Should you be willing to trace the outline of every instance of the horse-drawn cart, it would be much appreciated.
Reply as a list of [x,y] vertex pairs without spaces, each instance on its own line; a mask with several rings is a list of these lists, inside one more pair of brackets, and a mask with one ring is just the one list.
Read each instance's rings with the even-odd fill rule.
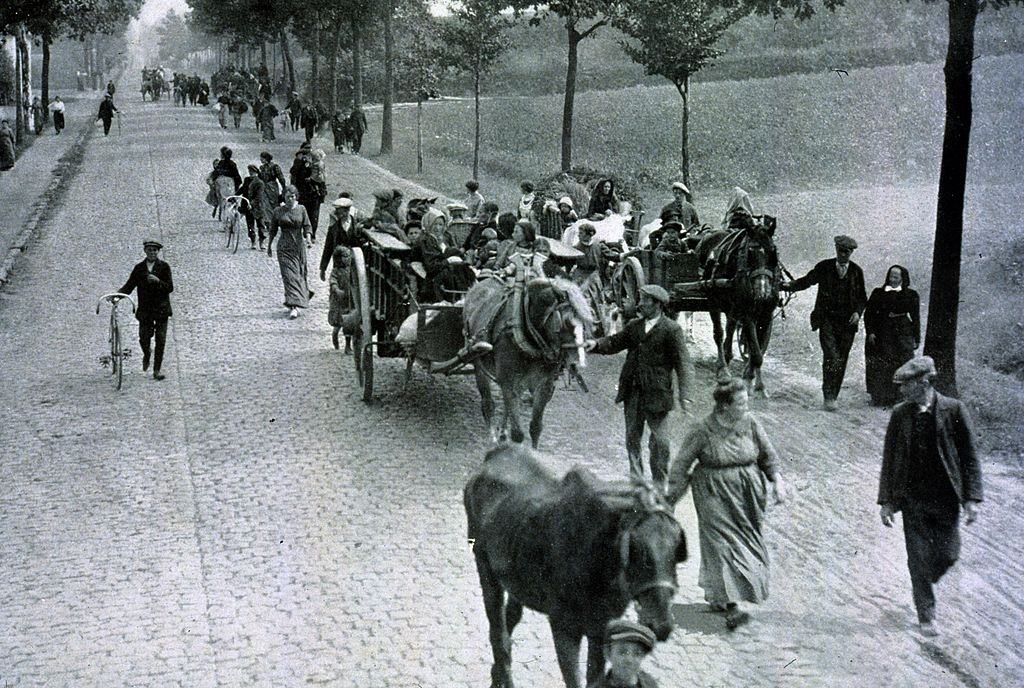
[[[354,306],[353,317],[359,317],[354,329],[354,362],[363,400],[369,402],[373,398],[374,358],[406,358],[406,381],[411,375],[413,366],[418,361],[424,364],[427,372],[448,375],[473,373],[465,366],[478,351],[472,348],[464,350],[462,306],[456,303],[419,303],[415,269],[406,259],[411,247],[390,234],[366,229],[364,245],[353,249],[350,289]],[[401,342],[402,327],[411,314],[416,316],[416,335],[414,341]],[[449,293],[450,297],[457,298],[461,294]]]
[[669,310],[677,312],[711,311],[706,292],[699,286],[703,276],[697,253],[693,251],[671,253],[644,249],[632,251],[624,257],[614,272],[611,280],[613,299],[626,319],[634,316],[639,302],[640,290],[644,285],[653,284],[666,288],[670,296]]

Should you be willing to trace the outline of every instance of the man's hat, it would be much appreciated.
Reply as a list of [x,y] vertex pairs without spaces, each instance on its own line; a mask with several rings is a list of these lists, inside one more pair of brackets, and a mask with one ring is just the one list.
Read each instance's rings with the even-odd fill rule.
[[898,368],[893,375],[893,382],[898,383],[906,382],[924,377],[930,378],[936,375],[936,371],[934,360],[928,356],[919,356],[912,359]]
[[142,243],[144,248],[149,248],[162,249],[163,245],[159,242],[155,240],[146,240]]
[[834,237],[834,242],[836,247],[851,250],[855,250],[858,246],[857,242],[851,237],[847,235],[838,235]]
[[671,228],[673,228],[681,233],[684,233],[683,225],[680,222],[672,220],[674,221],[669,221],[663,224],[661,228],[663,233]]
[[605,641],[607,645],[616,642],[633,642],[643,646],[648,653],[655,648],[656,635],[647,626],[625,619],[617,619],[608,623],[605,633]]
[[448,204],[445,206],[450,212],[455,210],[468,211],[468,207],[462,203],[454,202]]
[[351,207],[353,204],[351,199],[346,197],[342,197],[337,199],[333,202],[333,206],[338,207]]
[[687,194],[691,193],[689,189],[683,182],[674,182],[671,186],[672,189],[678,189],[682,191]]
[[662,287],[658,285],[646,285],[640,288],[641,293],[646,294],[663,304],[667,304],[670,300],[670,297],[667,291]]

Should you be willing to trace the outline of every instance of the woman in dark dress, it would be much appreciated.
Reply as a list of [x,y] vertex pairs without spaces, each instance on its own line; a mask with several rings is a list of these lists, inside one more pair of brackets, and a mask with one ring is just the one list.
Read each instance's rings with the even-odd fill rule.
[[602,219],[608,215],[620,212],[620,203],[615,191],[613,179],[606,179],[599,182],[596,186],[590,200],[588,207],[587,216],[592,219]]
[[898,390],[892,379],[896,369],[912,358],[920,342],[920,312],[918,292],[910,288],[909,272],[904,266],[894,265],[888,269],[884,285],[873,290],[867,302],[864,314],[864,322],[866,333],[865,351],[866,371],[866,386],[874,406],[891,406],[899,400]]

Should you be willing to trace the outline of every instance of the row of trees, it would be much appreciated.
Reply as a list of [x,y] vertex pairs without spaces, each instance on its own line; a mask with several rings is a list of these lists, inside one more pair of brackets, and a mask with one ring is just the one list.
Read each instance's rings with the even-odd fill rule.
[[[430,95],[440,70],[455,69],[473,75],[475,111],[473,174],[478,175],[480,139],[480,83],[504,51],[511,47],[506,31],[512,21],[526,17],[532,24],[554,14],[563,23],[566,40],[566,65],[560,159],[563,171],[572,168],[572,141],[579,44],[605,27],[614,25],[624,34],[623,51],[650,74],[663,76],[675,85],[681,100],[680,170],[684,180],[689,181],[688,128],[691,77],[722,53],[716,45],[727,28],[751,13],[802,20],[811,17],[817,8],[834,9],[846,0],[561,0],[538,4],[527,0],[465,0],[450,3],[451,16],[434,27],[423,0],[280,0],[272,5],[256,0],[189,0],[195,21],[207,31],[232,33],[238,41],[279,40],[287,62],[293,91],[296,79],[287,41],[289,25],[312,57],[309,96],[319,101],[318,78],[323,34],[330,35],[328,62],[333,92],[338,48],[351,50],[353,81],[362,83],[362,40],[368,32],[379,32],[384,41],[384,78],[381,153],[391,153],[394,76],[396,61],[403,65],[419,106]],[[975,27],[979,11],[1000,8],[1021,0],[923,0],[947,4],[949,40],[944,70],[946,83],[946,121],[939,183],[936,233],[925,352],[934,357],[940,371],[939,388],[956,393],[955,352],[964,201],[972,111],[972,72]],[[396,57],[394,27],[397,21],[403,25],[401,58]],[[356,85],[353,100],[358,105],[362,100],[361,86]]]
[[16,93],[16,131],[19,139],[24,135],[28,120],[28,113],[31,102],[31,43],[36,42],[42,46],[41,97],[44,107],[44,116],[48,117],[50,48],[55,41],[61,38],[72,38],[82,41],[84,63],[87,69],[94,77],[100,69],[95,34],[123,34],[130,20],[137,16],[144,0],[5,0],[0,5],[0,34],[12,35],[16,43],[16,70],[19,83]]

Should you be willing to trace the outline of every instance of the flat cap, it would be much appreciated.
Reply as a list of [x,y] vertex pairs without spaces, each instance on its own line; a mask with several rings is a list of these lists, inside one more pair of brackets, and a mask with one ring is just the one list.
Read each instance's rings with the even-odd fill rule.
[[672,183],[671,188],[674,189],[679,189],[688,195],[690,192],[689,188],[682,182],[677,182]]
[[617,619],[608,623],[605,633],[605,642],[609,644],[616,642],[634,642],[644,647],[647,653],[654,649],[656,638],[654,633],[647,627],[639,623],[624,619]]
[[333,206],[338,207],[351,207],[353,204],[351,199],[346,197],[342,197],[337,199],[333,202]]
[[680,222],[673,220],[667,222],[662,225],[661,229],[663,233],[671,228],[681,233],[685,232],[683,226]]
[[847,235],[838,235],[834,237],[834,242],[836,247],[852,250],[856,249],[858,246],[857,242],[851,237]]
[[446,205],[445,207],[450,211],[460,210],[463,211],[467,211],[468,207],[462,203],[454,202]]
[[933,377],[937,372],[935,367],[934,360],[928,356],[918,356],[905,363],[896,370],[893,376],[893,380],[896,384],[918,379],[922,377]]
[[670,297],[667,291],[660,285],[644,285],[640,290],[641,293],[646,294],[650,296],[661,303],[666,304],[670,301]]
[[163,245],[159,242],[155,240],[148,239],[143,241],[143,248],[151,248],[162,249]]

